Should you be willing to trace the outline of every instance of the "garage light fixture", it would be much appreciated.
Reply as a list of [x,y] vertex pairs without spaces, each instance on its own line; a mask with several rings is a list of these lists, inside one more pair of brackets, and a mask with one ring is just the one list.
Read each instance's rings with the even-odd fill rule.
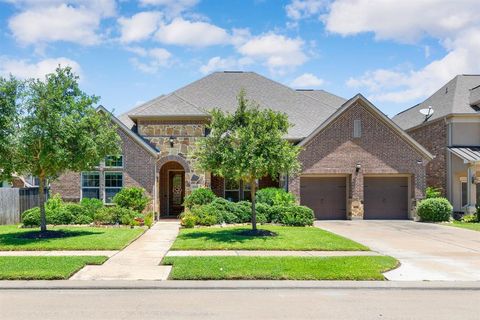
[[361,164],[359,163],[357,163],[355,169],[356,167],[356,173],[358,173],[359,172],[361,168]]
[[171,135],[169,139],[170,147],[172,147],[173,149],[174,143],[174,137],[172,136]]

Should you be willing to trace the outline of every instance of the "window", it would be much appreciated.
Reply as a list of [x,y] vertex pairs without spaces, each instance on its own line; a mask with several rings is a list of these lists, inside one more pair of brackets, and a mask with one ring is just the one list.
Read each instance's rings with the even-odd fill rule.
[[360,138],[361,136],[361,120],[354,120],[353,125],[353,137],[356,138]]
[[93,198],[100,199],[100,173],[98,172],[82,172],[81,181],[82,189],[82,198]]
[[243,183],[243,199],[241,200],[246,200],[251,201],[251,188],[249,183]]
[[119,155],[121,156],[107,156],[105,159],[105,167],[114,168],[119,168],[123,167],[123,155]]
[[121,172],[105,172],[105,203],[112,203],[112,200],[115,195],[120,191],[123,186],[123,173]]
[[[462,207],[467,205],[468,204],[467,201],[467,182],[461,182],[461,195]],[[477,183],[476,186],[476,204],[479,205],[480,205],[480,183]]]
[[238,202],[240,197],[240,183],[237,181],[229,179],[225,179],[225,199],[226,199],[233,202]]

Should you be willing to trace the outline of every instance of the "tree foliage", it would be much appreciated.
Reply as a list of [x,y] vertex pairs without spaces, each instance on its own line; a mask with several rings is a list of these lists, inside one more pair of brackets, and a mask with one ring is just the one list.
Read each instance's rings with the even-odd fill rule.
[[[30,79],[26,81],[21,94],[23,98],[20,105],[15,106],[18,124],[14,135],[16,160],[13,169],[19,173],[31,174],[39,178],[39,191],[41,215],[41,231],[46,230],[44,188],[48,183],[67,171],[82,171],[96,167],[107,155],[114,155],[119,153],[119,137],[109,114],[98,112],[94,107],[100,97],[87,94],[81,90],[78,84],[78,78],[69,67],[63,68],[59,66],[54,73],[46,75],[45,79]],[[0,167],[7,165],[7,161],[1,160]],[[9,103],[2,102],[2,108]]]
[[266,176],[277,177],[280,173],[287,174],[294,174],[299,170],[300,166],[297,159],[300,149],[284,138],[291,126],[286,114],[277,112],[270,109],[264,109],[255,103],[247,100],[243,89],[238,96],[238,106],[236,112],[232,114],[224,112],[215,108],[211,113],[210,135],[199,141],[194,156],[197,160],[199,169],[211,172],[213,174],[245,183],[250,185],[252,198],[252,228],[256,230],[255,193],[257,180]]

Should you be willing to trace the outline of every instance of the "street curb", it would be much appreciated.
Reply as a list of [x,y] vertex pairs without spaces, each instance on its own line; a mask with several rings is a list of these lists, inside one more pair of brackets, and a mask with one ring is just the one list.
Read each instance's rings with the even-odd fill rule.
[[171,280],[163,281],[115,281],[99,280],[95,281],[67,280],[55,280],[51,281],[0,281],[0,290],[280,290],[302,289],[309,290],[319,289],[328,290],[352,290],[359,289],[382,290],[450,290],[454,291],[467,290],[480,291],[480,281],[473,282],[435,281],[436,282],[418,281],[413,282],[407,281],[296,281],[261,281],[252,280],[232,281],[225,280],[211,281],[175,281]]

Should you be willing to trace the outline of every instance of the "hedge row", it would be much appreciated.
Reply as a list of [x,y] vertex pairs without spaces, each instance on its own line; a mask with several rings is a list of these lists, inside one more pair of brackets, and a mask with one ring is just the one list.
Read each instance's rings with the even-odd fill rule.
[[[222,198],[216,197],[210,189],[200,188],[193,191],[185,200],[185,206],[186,210],[181,216],[181,222],[184,227],[192,227],[196,225],[203,225],[208,226],[219,224],[250,223],[252,218],[251,211],[252,202],[246,201],[242,201],[235,203]],[[274,188],[268,188],[257,191],[256,216],[257,223],[275,223],[293,226],[303,226],[312,225],[314,220],[313,211],[309,208],[304,206],[300,206],[295,203],[295,197],[291,194],[282,189]]]

